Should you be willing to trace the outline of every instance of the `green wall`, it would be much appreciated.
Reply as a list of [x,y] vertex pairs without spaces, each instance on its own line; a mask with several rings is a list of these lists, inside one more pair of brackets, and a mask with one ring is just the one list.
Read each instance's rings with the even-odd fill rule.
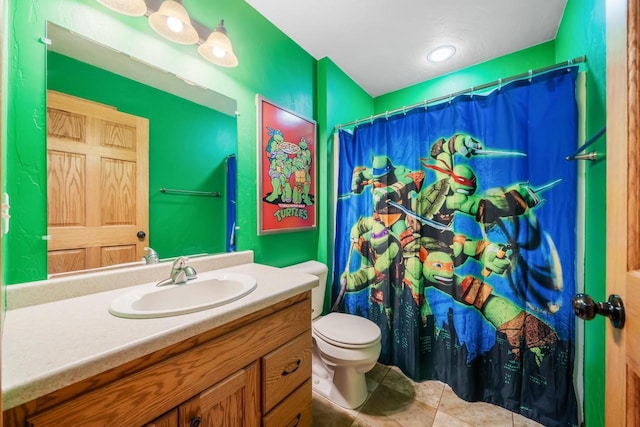
[[[253,250],[256,262],[277,266],[282,266],[316,258],[319,229],[262,236],[257,236],[257,193],[256,185],[257,127],[256,94],[261,95],[281,106],[308,118],[316,120],[315,100],[316,60],[242,0],[232,0],[224,2],[207,2],[199,0],[185,0],[183,3],[192,16],[208,27],[213,28],[223,18],[241,65],[236,68],[223,70],[235,83],[218,91],[237,100],[239,113],[238,120],[238,225],[237,238],[238,250]],[[316,200],[321,201],[326,197],[325,190],[318,185]],[[317,221],[319,225],[323,221],[322,212],[318,210]],[[319,176],[326,172],[318,166],[317,171]]]
[[525,72],[529,70],[547,66],[555,63],[555,53],[554,42],[548,42],[542,44],[448,74],[375,98],[375,114],[382,113],[409,105],[414,104],[480,85]]
[[[569,0],[564,15],[556,40],[556,57],[558,61],[585,54],[588,60],[583,66],[586,71],[586,94],[587,98],[586,121],[586,140],[606,124],[606,49],[605,0]],[[586,183],[585,208],[585,237],[584,290],[598,301],[606,301],[606,266],[605,261],[606,239],[606,162],[603,155],[606,150],[606,135],[585,151],[596,151],[601,154],[596,162],[584,162]],[[596,319],[584,323],[584,402],[585,422],[588,427],[604,426],[605,356],[604,346],[606,319],[600,316]]]
[[[47,56],[47,84],[50,89],[116,107],[119,111],[147,118],[149,123],[149,244],[163,258],[200,253],[225,252],[226,203],[224,197],[216,198],[165,194],[160,192],[160,188],[183,189],[194,191],[219,192],[224,196],[226,180],[226,157],[237,151],[236,118],[122,77],[50,51]],[[20,282],[20,270],[14,271],[10,269],[8,273],[12,282]]]
[[[44,279],[44,271],[35,267],[43,263],[34,261],[34,257],[45,257],[46,243],[41,237],[46,234],[46,180],[45,135],[46,47],[39,39],[44,36],[48,20],[85,36],[103,39],[107,44],[232,98],[238,103],[237,132],[238,147],[237,250],[254,250],[256,262],[280,266],[317,258],[318,229],[309,231],[257,236],[256,145],[256,109],[255,96],[259,94],[303,116],[316,119],[315,98],[316,60],[307,53],[243,1],[211,2],[185,0],[184,4],[193,18],[212,29],[223,18],[241,65],[237,68],[225,69],[209,64],[198,56],[193,46],[176,46],[157,36],[142,17],[127,17],[111,12],[93,0],[37,0],[30,2],[10,0],[6,19],[12,42],[8,45],[10,61],[6,71],[8,89],[6,154],[8,167],[5,172],[7,190],[12,198],[12,216],[11,231],[3,241],[3,261],[10,271],[20,271],[20,281]],[[318,187],[317,200],[323,200],[325,189]],[[318,224],[327,219],[325,212],[319,212]],[[5,277],[5,283],[15,282],[12,277]],[[327,171],[317,169],[320,176]]]

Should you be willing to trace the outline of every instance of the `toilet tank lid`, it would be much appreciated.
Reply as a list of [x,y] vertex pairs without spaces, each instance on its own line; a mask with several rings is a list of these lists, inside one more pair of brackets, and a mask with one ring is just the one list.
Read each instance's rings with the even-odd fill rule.
[[304,273],[319,276],[328,272],[328,268],[327,265],[321,262],[313,260],[308,261],[297,264],[291,265],[283,268],[297,270]]

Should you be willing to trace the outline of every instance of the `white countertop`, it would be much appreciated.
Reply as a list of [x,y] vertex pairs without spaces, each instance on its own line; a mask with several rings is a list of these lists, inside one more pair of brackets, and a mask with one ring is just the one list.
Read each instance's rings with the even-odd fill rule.
[[229,322],[311,289],[318,284],[317,278],[306,274],[289,271],[285,275],[279,268],[253,263],[247,263],[224,268],[219,271],[240,272],[253,276],[257,281],[257,288],[247,296],[222,306],[194,313],[170,317],[146,319],[130,319],[115,317],[108,310],[111,301],[129,288],[114,289],[12,309],[6,312],[2,342],[2,394],[4,411],[59,389]]

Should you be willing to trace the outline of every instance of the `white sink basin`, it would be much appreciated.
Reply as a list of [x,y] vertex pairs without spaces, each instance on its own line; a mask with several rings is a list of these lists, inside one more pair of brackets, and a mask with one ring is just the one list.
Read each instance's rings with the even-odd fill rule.
[[226,304],[239,299],[251,293],[257,286],[256,280],[252,277],[244,274],[209,271],[198,275],[197,279],[189,280],[186,284],[157,286],[153,283],[138,287],[134,290],[124,293],[113,300],[109,309],[110,313],[118,317],[135,318],[149,318],[174,316],[203,310]]

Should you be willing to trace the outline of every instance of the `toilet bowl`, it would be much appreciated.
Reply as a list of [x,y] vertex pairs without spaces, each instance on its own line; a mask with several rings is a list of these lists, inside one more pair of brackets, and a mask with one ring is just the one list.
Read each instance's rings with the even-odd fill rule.
[[318,277],[320,285],[312,290],[312,390],[344,408],[353,409],[363,404],[367,397],[365,373],[374,368],[381,351],[381,333],[379,327],[368,319],[355,315],[340,313],[331,313],[321,317],[327,278],[327,266],[317,261],[308,261],[303,263],[285,267]]

